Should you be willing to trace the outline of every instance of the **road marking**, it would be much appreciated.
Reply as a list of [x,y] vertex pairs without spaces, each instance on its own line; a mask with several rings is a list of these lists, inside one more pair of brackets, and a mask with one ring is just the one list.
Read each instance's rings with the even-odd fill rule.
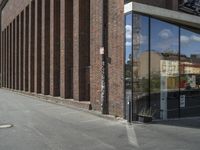
[[2,124],[4,125],[0,125],[0,129],[10,128],[14,126],[10,124]]
[[130,144],[138,148],[139,148],[139,146],[137,138],[134,127],[133,126],[133,125],[128,126],[130,125],[126,125],[127,134],[128,138]]

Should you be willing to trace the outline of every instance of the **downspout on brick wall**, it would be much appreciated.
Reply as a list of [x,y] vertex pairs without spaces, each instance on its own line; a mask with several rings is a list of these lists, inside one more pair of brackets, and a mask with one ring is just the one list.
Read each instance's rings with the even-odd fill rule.
[[108,105],[108,80],[108,73],[107,68],[108,70],[107,64],[108,48],[108,42],[107,44],[108,38],[107,40],[108,33],[107,28],[108,28],[107,24],[108,20],[108,0],[103,0],[102,3],[102,44],[101,46],[104,52],[103,51],[102,58],[102,66],[101,75],[102,73],[101,82],[101,108],[102,114],[109,114]]

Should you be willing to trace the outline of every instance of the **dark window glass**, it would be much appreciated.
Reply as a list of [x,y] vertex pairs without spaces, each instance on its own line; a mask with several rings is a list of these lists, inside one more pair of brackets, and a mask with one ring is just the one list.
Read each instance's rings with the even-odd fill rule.
[[181,109],[180,113],[181,117],[200,115],[200,34],[184,29],[181,29],[181,38],[180,36],[181,42],[181,52],[180,61],[181,59],[180,66],[180,88],[181,92],[180,99],[180,109]]
[[150,95],[151,105],[152,109],[156,110],[156,114],[155,117],[163,119],[167,119],[168,117],[173,116],[178,114],[178,101],[179,89],[178,85],[179,81],[179,47],[178,43],[179,39],[179,29],[177,26],[161,21],[151,18],[151,34],[150,39],[151,37],[150,58]]

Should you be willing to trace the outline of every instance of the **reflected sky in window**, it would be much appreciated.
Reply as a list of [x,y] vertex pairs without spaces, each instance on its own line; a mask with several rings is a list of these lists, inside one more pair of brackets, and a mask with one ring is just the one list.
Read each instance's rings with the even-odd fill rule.
[[[160,52],[164,52],[169,51],[176,53],[178,52],[179,36],[179,27],[175,25],[165,22],[152,18],[151,19],[151,38],[152,36],[151,40],[151,50],[155,50]],[[200,48],[200,34],[181,28],[181,34],[180,38],[181,42],[181,48],[183,53],[189,57],[190,57],[191,54],[199,54]],[[126,60],[128,60],[132,50],[132,15],[130,14],[126,16],[126,24],[125,28],[126,32],[126,45],[125,43],[126,49]],[[146,50],[148,43],[148,38],[146,34],[148,31],[148,18],[149,17],[141,16],[140,23],[141,30],[140,41],[140,52],[143,52],[148,50],[147,48]]]
[[178,52],[178,48],[179,34],[179,30],[178,26],[173,25],[156,19],[151,19],[151,50],[156,50],[161,52],[170,51],[176,53]]
[[191,54],[200,54],[200,35],[191,31],[185,29],[181,29],[181,52],[189,57],[190,57]]
[[125,39],[126,37],[126,44],[125,42],[126,50],[126,57],[125,55],[126,59],[126,63],[129,59],[129,57],[132,52],[132,14],[128,14],[128,16],[127,14],[125,19],[126,19],[125,31],[126,33],[125,37],[126,35]]

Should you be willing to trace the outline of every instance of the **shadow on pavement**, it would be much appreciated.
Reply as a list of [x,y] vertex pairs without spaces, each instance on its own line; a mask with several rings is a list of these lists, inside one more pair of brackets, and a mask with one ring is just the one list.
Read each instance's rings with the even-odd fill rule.
[[200,129],[200,117],[197,117],[193,118],[183,118],[179,119],[169,120],[163,121],[165,120],[159,121],[153,121],[152,124],[158,124],[162,125],[175,126],[180,127],[195,128]]

